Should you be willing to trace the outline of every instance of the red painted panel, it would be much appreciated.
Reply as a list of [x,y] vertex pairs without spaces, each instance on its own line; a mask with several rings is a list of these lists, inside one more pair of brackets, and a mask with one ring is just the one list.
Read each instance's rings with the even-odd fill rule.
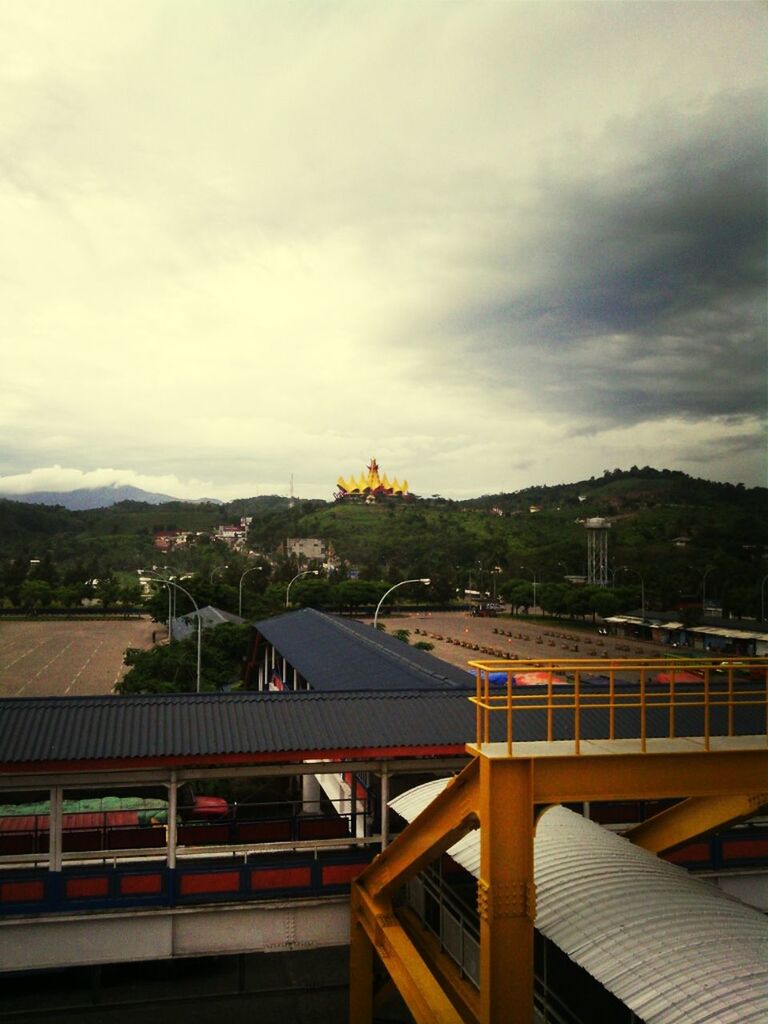
[[240,885],[240,876],[238,871],[228,871],[226,872],[192,874],[184,875],[180,878],[180,894],[185,895],[196,893],[238,892]]
[[147,874],[145,875],[129,875],[120,877],[120,892],[124,895],[153,895],[162,893],[162,876],[159,874]]
[[708,843],[694,843],[668,854],[664,854],[664,859],[674,863],[682,863],[706,861],[710,861],[710,848]]
[[43,900],[44,894],[44,885],[42,881],[28,881],[26,882],[8,882],[0,884],[0,902],[26,902]]
[[284,821],[242,822],[237,824],[236,842],[241,843],[253,842],[286,841],[291,839],[291,823],[288,819]]
[[90,877],[86,878],[70,878],[65,880],[65,894],[67,898],[102,897],[107,896],[109,891],[109,881],[107,877]]
[[31,853],[35,852],[35,838],[33,834],[29,833],[19,832],[20,833],[0,834],[0,855],[19,854]]
[[62,836],[62,848],[64,852],[81,851],[97,851],[102,849],[102,831],[99,829],[81,829],[71,832],[64,832]]
[[298,819],[298,839],[338,838],[348,836],[348,830],[346,820],[341,818],[330,818],[326,819]]
[[348,883],[358,876],[367,866],[367,862],[363,863],[324,866],[322,870],[322,881],[324,885],[338,885]]
[[134,828],[121,828],[107,832],[107,841],[109,849],[139,849],[164,847],[166,843],[166,833],[163,827],[138,826]]
[[252,889],[257,890],[273,888],[309,887],[311,883],[311,869],[307,866],[282,869],[257,869],[251,871],[250,882]]
[[202,824],[179,825],[177,832],[177,840],[180,845],[199,845],[221,843],[227,843],[229,839],[228,825],[216,824],[212,825]]
[[768,858],[768,839],[743,839],[727,840],[722,842],[722,852],[724,860],[732,860]]

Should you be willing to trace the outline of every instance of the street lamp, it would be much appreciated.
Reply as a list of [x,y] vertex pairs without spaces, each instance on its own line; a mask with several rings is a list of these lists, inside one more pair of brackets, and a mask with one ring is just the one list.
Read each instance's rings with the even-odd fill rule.
[[247,569],[241,576],[239,583],[239,593],[238,614],[242,619],[242,602],[243,582],[246,576],[250,573],[263,570],[263,566],[258,566]]
[[614,572],[627,571],[634,572],[638,577],[640,581],[641,591],[641,616],[644,621],[645,617],[645,598],[644,579],[640,572],[637,570],[627,566],[619,566]]
[[169,643],[173,642],[172,622],[173,616],[172,600],[173,596],[173,591],[168,580],[163,577],[151,575],[154,570],[143,570],[143,573],[148,579],[150,583],[155,579],[165,584],[168,589],[168,616],[167,620],[168,636]]
[[533,585],[533,609],[537,608],[536,597],[536,591],[538,580],[536,572],[530,568],[522,565],[518,568],[532,573]]
[[761,582],[761,620],[763,623],[766,619],[765,608],[765,585],[768,580],[768,574],[764,576]]
[[[201,651],[202,621],[199,607],[193,596],[183,587],[179,584],[163,578],[159,576],[155,576],[150,579],[181,591],[193,602],[197,616],[197,654],[196,677],[196,692],[201,693]],[[169,622],[169,632],[170,630],[170,620]]]
[[308,570],[299,573],[289,581],[286,592],[285,607],[289,608],[289,595],[292,584],[297,580],[308,575],[319,575],[319,570]]
[[423,578],[419,579],[411,579],[402,581],[396,584],[387,590],[380,600],[375,611],[373,624],[374,628],[377,628],[378,615],[383,602],[390,593],[395,589],[406,584],[415,583],[420,583],[428,586],[431,582],[431,578]]
[[222,566],[215,566],[211,571],[209,581],[212,585],[215,574],[218,572],[224,571],[230,567],[227,564]]

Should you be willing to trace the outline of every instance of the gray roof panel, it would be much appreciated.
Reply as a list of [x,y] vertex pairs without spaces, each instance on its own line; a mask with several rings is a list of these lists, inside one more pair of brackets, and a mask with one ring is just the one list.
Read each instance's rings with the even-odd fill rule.
[[474,674],[452,665],[361,622],[319,612],[313,609],[304,609],[254,623],[254,627],[307,681],[312,689],[320,691],[361,690],[467,689],[474,687]]
[[134,759],[281,755],[290,752],[460,746],[474,738],[475,713],[465,694],[454,692],[401,691],[389,694],[365,692],[326,694],[308,692],[36,698],[0,699],[0,767],[26,763]]

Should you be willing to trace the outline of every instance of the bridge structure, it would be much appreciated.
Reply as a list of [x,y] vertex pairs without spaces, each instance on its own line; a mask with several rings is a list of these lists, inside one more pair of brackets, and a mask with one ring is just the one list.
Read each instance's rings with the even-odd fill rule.
[[[581,684],[599,668],[591,660],[527,664],[499,661],[475,661],[475,740],[466,747],[473,760],[352,883],[350,1020],[355,1024],[371,1024],[374,1015],[376,963],[400,992],[416,1022],[534,1024],[534,1006],[534,929],[537,901],[533,841],[541,814],[550,806],[573,802],[675,798],[675,805],[627,832],[626,840],[659,854],[753,814],[768,801],[768,662],[758,659],[748,665],[748,678],[711,660],[686,663],[687,672],[699,672],[702,680],[694,686],[676,684],[674,664],[648,661],[623,662],[610,668],[607,687],[596,691]],[[404,886],[475,830],[479,830],[476,909],[479,922],[479,967],[473,981],[441,947],[426,941],[398,900]],[[768,1007],[767,924],[757,915],[762,934],[763,960],[737,1019],[761,1021]],[[526,690],[525,674],[545,672],[545,686]],[[662,667],[670,676],[667,688],[650,687],[649,682]],[[501,717],[504,739],[493,735],[492,722]],[[556,677],[569,679],[567,687],[554,684]],[[623,869],[618,858],[614,875]],[[624,685],[615,683],[618,670]]]
[[[0,802],[46,797],[50,809],[33,833],[0,829],[0,963],[9,971],[243,952],[305,949],[350,943],[352,1021],[371,1020],[375,953],[390,973],[416,1020],[502,1020],[512,997],[523,1021],[531,1019],[529,947],[535,913],[536,885],[531,866],[531,847],[541,809],[563,801],[593,810],[603,801],[676,799],[675,807],[641,826],[634,839],[661,853],[750,815],[765,801],[768,662],[760,659],[719,670],[716,662],[479,662],[465,689],[430,672],[430,688],[377,689],[0,700]],[[447,958],[418,940],[398,899],[403,886],[460,836],[478,828],[483,843],[478,885],[482,955],[476,983],[452,974]],[[139,825],[66,827],[65,800],[75,795],[161,790],[167,795],[167,819]],[[454,779],[426,813],[392,841],[390,801],[424,779]],[[229,786],[230,814],[223,820],[185,821],[182,789],[191,782],[213,793]],[[233,795],[244,781],[273,794],[245,813]],[[398,641],[390,641],[397,671],[407,673]],[[699,684],[675,681],[681,670],[701,672]],[[268,651],[286,681],[297,674]],[[301,676],[311,685],[313,665],[303,662]],[[768,863],[768,841],[759,856]]]

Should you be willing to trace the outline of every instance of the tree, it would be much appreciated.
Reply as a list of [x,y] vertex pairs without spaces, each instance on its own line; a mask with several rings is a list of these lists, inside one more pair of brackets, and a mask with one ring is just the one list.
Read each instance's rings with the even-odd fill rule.
[[106,572],[99,577],[95,585],[95,590],[97,598],[105,609],[115,604],[120,590],[119,583],[111,572]]
[[118,599],[121,604],[130,607],[136,607],[142,603],[142,593],[141,586],[137,578],[123,584],[118,588]]
[[[184,640],[156,647],[146,651],[126,650],[125,662],[131,669],[115,687],[117,693],[143,693],[194,692],[196,688],[197,642],[196,636]],[[205,630],[202,637],[201,654],[201,685],[203,690],[214,691],[237,684],[241,678],[243,662],[246,656],[251,633],[251,626],[232,623],[224,623],[216,627]]]
[[19,600],[23,608],[30,611],[49,606],[52,602],[53,594],[51,586],[45,581],[41,580],[26,579],[21,585],[19,589]]

